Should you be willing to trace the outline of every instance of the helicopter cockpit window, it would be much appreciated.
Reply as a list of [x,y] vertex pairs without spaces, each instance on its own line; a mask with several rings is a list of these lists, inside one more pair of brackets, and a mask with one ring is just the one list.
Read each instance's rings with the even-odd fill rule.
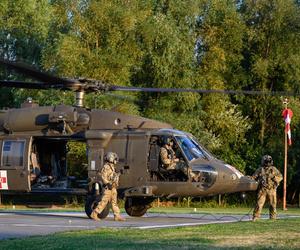
[[191,138],[187,136],[175,136],[179,145],[182,149],[188,161],[191,161],[195,159],[202,158],[207,158],[206,154],[202,151],[199,145]]
[[215,182],[217,178],[218,174],[218,173],[214,167],[207,165],[202,165],[198,166],[194,166],[193,171],[196,176],[195,177],[195,181],[198,182],[199,182],[200,186],[197,186],[205,189],[211,187]]
[[2,158],[1,165],[4,167],[18,167],[23,166],[24,157],[25,141],[19,141],[7,140],[3,142],[2,153]]

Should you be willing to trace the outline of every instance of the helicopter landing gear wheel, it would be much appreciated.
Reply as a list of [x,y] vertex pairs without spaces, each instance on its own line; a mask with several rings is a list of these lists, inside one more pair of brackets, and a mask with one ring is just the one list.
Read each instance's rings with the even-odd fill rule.
[[[88,217],[91,218],[90,216],[92,212],[96,207],[99,202],[101,201],[102,197],[102,195],[97,195],[99,196],[92,196],[88,197],[85,203],[85,211]],[[102,219],[106,218],[108,216],[110,207],[110,203],[108,203],[104,210],[99,214],[98,215],[99,218]]]
[[151,206],[150,205],[151,201],[146,200],[142,198],[135,198],[127,197],[125,203],[125,210],[128,215],[135,217],[140,217],[144,215]]

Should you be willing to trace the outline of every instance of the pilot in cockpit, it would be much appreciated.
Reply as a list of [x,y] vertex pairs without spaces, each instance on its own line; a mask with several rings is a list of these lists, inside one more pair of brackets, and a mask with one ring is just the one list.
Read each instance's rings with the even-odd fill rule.
[[190,176],[192,180],[193,179],[195,174],[194,174],[184,161],[179,159],[176,155],[175,151],[174,150],[174,142],[172,138],[170,137],[164,137],[162,138],[162,142],[163,146],[160,149],[160,158],[164,168],[169,171],[175,170],[182,171],[186,176]]

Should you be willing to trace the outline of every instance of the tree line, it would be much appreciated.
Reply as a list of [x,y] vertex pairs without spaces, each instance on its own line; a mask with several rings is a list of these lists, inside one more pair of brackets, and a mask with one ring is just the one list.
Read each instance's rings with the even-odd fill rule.
[[[117,85],[129,86],[245,90],[280,91],[292,91],[299,94],[300,80],[300,1],[291,0],[150,0],[2,0],[0,4],[0,57],[11,60],[20,60],[56,75],[64,77],[85,77],[104,80]],[[284,124],[281,114],[283,108],[282,97],[265,95],[260,96],[184,93],[115,93],[118,97],[113,98],[109,95],[89,94],[85,100],[86,107],[112,109],[122,112],[139,115],[171,123],[174,127],[194,134],[200,142],[222,159],[236,167],[246,174],[252,174],[259,165],[262,154],[270,154],[274,159],[275,165],[282,170],[284,154]],[[40,105],[74,104],[73,93],[63,93],[53,90],[42,91],[2,88],[0,94],[0,107],[17,107],[29,96],[33,96]],[[294,195],[299,189],[300,167],[300,130],[300,102],[298,97],[290,97],[289,106],[293,111],[292,129],[293,145],[289,147],[288,178],[290,194]],[[1,79],[15,79],[16,76],[0,68]]]

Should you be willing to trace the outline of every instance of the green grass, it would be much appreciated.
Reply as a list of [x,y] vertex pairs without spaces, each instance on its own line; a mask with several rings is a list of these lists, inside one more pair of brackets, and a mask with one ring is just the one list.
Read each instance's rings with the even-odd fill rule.
[[[189,207],[191,208],[165,207],[155,207],[148,210],[148,213],[206,213],[233,214],[252,214],[254,207],[241,207],[225,208],[221,207],[217,208],[197,208]],[[278,214],[293,215],[299,215],[300,217],[300,208],[296,208],[292,207],[294,208],[289,208],[285,211],[280,208],[277,209]],[[262,212],[264,214],[268,214],[268,209],[266,205],[266,209],[265,207]]]
[[226,224],[220,224],[168,229],[143,230],[131,229],[101,229],[86,231],[82,231],[59,233],[48,236],[31,237],[27,238],[19,239],[4,240],[0,241],[0,249],[85,249],[154,249],[300,249],[300,219],[288,219],[275,221],[265,220],[254,222],[242,222]]
[[[226,224],[205,225],[201,226],[164,229],[141,230],[135,229],[99,229],[87,231],[79,231],[60,233],[47,236],[37,236],[19,239],[0,240],[0,250],[13,249],[108,249],[217,249],[300,249],[300,218],[294,218],[274,221],[264,220],[256,222],[241,222]],[[252,214],[253,209],[244,207],[222,208],[197,208],[165,207],[155,207],[148,210],[148,213],[185,213],[240,214],[245,215]],[[82,207],[73,208],[35,209],[29,209],[25,207],[17,207],[17,211],[21,210],[36,211],[84,211]],[[286,212],[279,208],[277,213],[281,215],[287,214],[300,216],[300,208],[289,208]],[[9,206],[0,208],[0,211],[12,211],[12,207]],[[263,214],[268,214],[268,209],[264,208]]]

